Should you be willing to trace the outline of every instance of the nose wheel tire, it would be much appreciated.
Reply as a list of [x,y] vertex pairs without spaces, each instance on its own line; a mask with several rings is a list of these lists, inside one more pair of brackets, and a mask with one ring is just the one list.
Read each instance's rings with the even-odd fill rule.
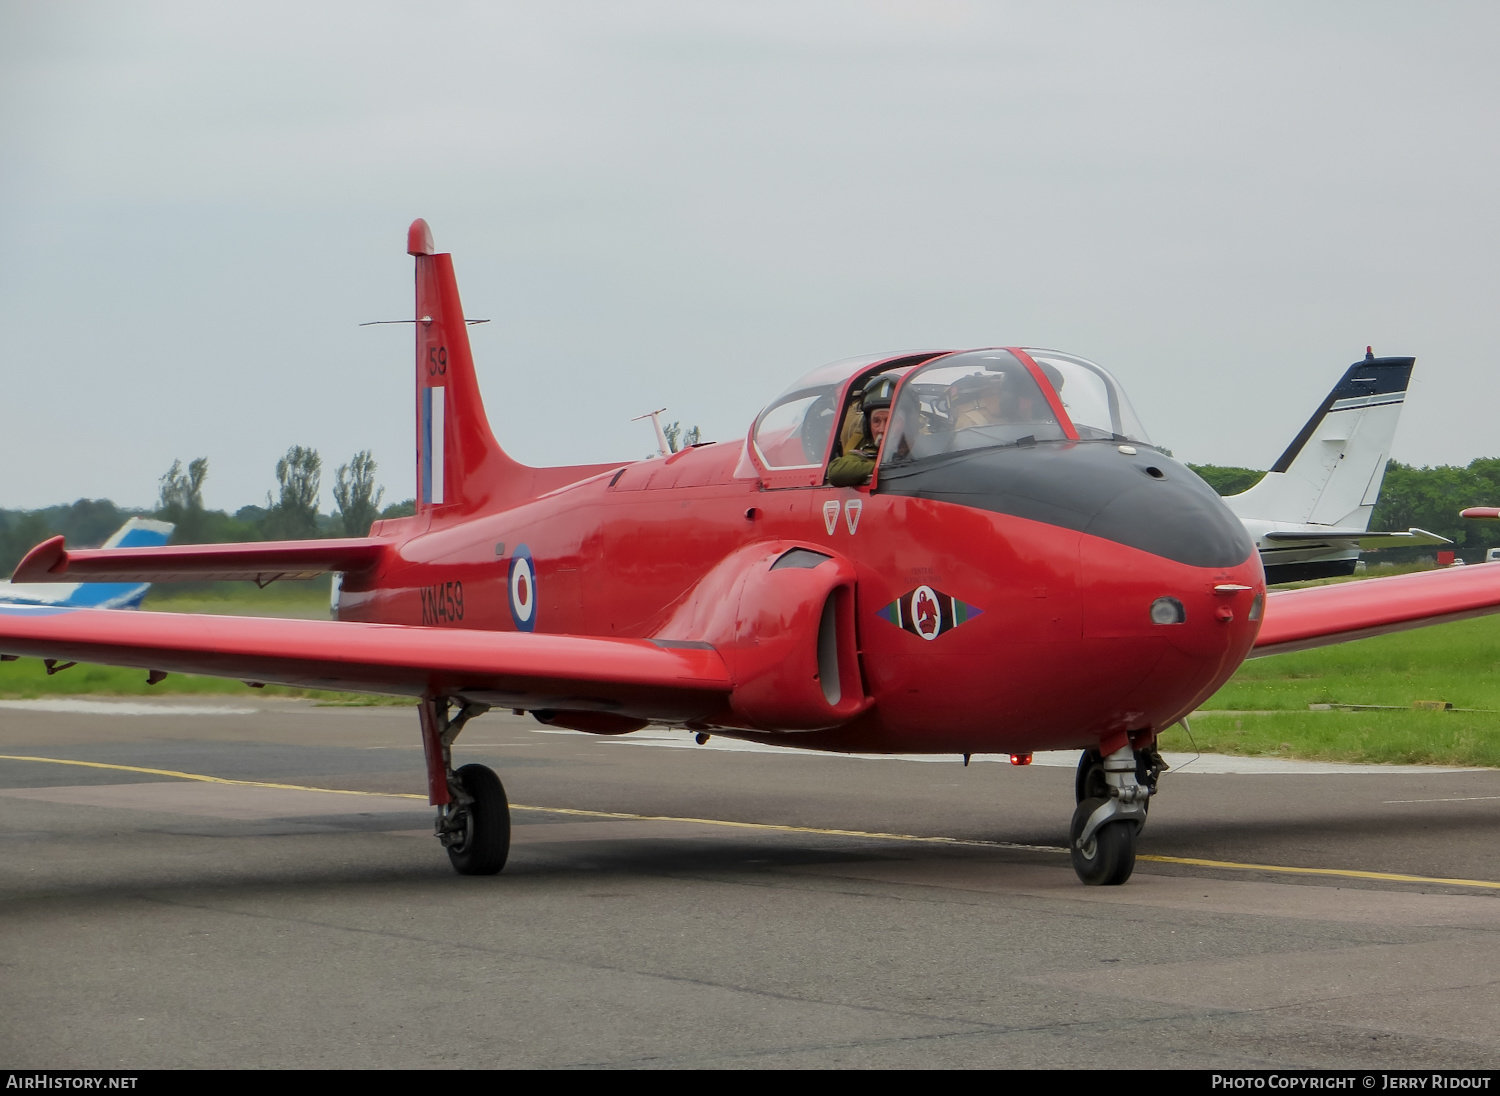
[[458,769],[455,774],[466,793],[473,801],[461,808],[457,820],[461,828],[456,840],[446,846],[452,867],[462,875],[492,875],[501,871],[507,861],[510,838],[510,823],[508,802],[502,783],[494,771],[483,765],[469,764]]
[[1085,750],[1080,758],[1075,777],[1075,803],[1081,803],[1087,799],[1108,797],[1108,786],[1105,779],[1102,758],[1097,750]]
[[1101,826],[1081,848],[1077,840],[1092,814],[1108,801],[1102,798],[1088,798],[1079,803],[1072,818],[1069,835],[1070,856],[1075,872],[1084,884],[1096,886],[1113,886],[1123,884],[1132,874],[1135,862],[1138,825],[1134,820],[1114,821]]

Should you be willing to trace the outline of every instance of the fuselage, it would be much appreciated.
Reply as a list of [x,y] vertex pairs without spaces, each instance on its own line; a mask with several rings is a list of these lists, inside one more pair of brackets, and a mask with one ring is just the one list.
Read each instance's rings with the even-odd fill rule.
[[[1254,640],[1264,585],[1259,558],[1239,522],[1191,471],[1155,450],[1069,440],[965,455],[912,475],[885,474],[873,489],[810,485],[767,489],[740,444],[711,444],[608,471],[496,513],[446,516],[441,511],[381,524],[374,532],[395,542],[385,566],[339,592],[339,619],[444,627],[695,641],[705,637],[682,633],[687,607],[725,559],[758,544],[801,545],[847,562],[855,573],[853,616],[859,675],[868,705],[840,726],[787,732],[716,712],[693,725],[811,748],[900,752],[1013,752],[1092,746],[1122,733],[1149,735],[1181,718],[1220,686],[1246,656]],[[1151,608],[1162,597],[1181,603],[1182,622],[1154,623]]]

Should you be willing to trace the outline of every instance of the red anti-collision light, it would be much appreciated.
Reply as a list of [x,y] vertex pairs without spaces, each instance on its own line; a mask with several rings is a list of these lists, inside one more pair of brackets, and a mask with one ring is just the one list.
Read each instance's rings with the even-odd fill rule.
[[1026,753],[1014,753],[1010,754],[1010,760],[1011,764],[1019,766],[1031,765],[1033,757],[1032,753],[1028,752]]

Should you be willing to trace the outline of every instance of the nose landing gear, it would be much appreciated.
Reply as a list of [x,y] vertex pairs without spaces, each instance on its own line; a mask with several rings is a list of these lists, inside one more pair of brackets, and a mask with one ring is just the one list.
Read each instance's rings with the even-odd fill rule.
[[1145,821],[1150,797],[1155,791],[1156,779],[1164,765],[1154,747],[1136,753],[1128,744],[1101,760],[1097,751],[1088,751],[1081,757],[1075,788],[1078,801],[1070,826],[1070,856],[1076,874],[1087,885],[1121,885],[1134,871],[1136,838]]
[[486,766],[471,763],[455,771],[451,765],[451,745],[469,719],[488,710],[488,705],[467,703],[451,720],[449,699],[423,700],[419,710],[428,775],[429,801],[438,809],[433,829],[456,871],[466,875],[491,875],[500,872],[507,861],[510,836],[509,806],[504,788],[497,774]]

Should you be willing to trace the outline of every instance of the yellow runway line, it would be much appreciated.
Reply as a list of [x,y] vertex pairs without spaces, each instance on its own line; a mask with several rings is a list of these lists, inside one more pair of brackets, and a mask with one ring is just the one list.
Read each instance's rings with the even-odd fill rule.
[[[1029,850],[1059,853],[1067,850],[1058,847],[946,837],[794,826],[679,816],[652,815],[571,808],[547,807],[510,803],[511,810],[551,813],[602,819],[688,823],[726,827],[871,839]],[[351,795],[416,799],[426,801],[427,796],[413,793],[388,793],[363,790],[335,789],[280,783],[232,779],[172,770],[22,755],[0,755],[0,760],[40,762],[145,774],[216,784]]]
[[320,788],[288,784],[230,779],[170,770],[74,760],[18,755],[0,755],[0,760],[19,761],[29,761],[155,775],[216,784],[267,788],[271,789],[311,791],[338,794],[411,798],[426,800],[428,796],[409,793],[383,793],[357,790]]
[[1424,876],[1345,869],[1317,868],[1219,861],[1206,859],[1140,854],[1136,860],[1244,871],[1259,871],[1279,873],[1317,875],[1409,883],[1435,884],[1500,890],[1500,882]]
[[[512,804],[510,809],[602,819],[686,823],[765,831],[971,847],[986,847],[1058,853],[1067,853],[1066,848],[974,839],[797,826],[690,817],[641,814]],[[1228,870],[1297,874],[1500,890],[1500,882],[1329,868],[1316,868],[1220,861],[1209,859],[1140,854],[1136,860]],[[426,795],[323,788],[281,783],[229,779],[179,771],[23,755],[0,755],[0,760],[38,762],[145,774],[218,784],[352,795],[426,800]]]

